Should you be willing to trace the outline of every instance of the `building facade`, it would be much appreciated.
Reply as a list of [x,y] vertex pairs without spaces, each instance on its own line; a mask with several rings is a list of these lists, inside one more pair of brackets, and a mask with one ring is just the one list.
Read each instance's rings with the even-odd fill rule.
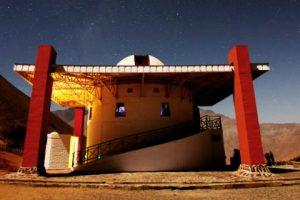
[[[78,137],[78,151],[70,153],[73,170],[114,171],[158,171],[210,169],[224,165],[225,159],[220,118],[209,117],[200,118],[198,106],[212,106],[232,94],[234,99],[242,164],[243,169],[253,169],[253,166],[262,166],[264,162],[254,93],[253,80],[270,69],[267,63],[250,63],[248,46],[236,46],[228,53],[228,64],[200,65],[165,65],[158,59],[149,55],[132,55],[125,58],[116,65],[59,65],[55,63],[56,53],[53,47],[45,45],[40,45],[35,64],[15,64],[14,69],[19,75],[33,85],[24,154],[23,171],[34,170],[44,173],[44,156],[47,132],[45,128],[48,124],[47,120],[49,112],[51,100],[59,105],[67,107],[75,107],[74,136]],[[83,130],[84,110],[88,110],[86,145],[83,145]]]

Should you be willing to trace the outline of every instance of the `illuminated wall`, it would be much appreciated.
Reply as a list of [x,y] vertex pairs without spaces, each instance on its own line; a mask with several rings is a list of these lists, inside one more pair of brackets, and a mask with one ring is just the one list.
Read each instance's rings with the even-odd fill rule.
[[[137,133],[177,124],[181,122],[191,121],[193,118],[191,94],[187,89],[178,87],[177,89],[167,89],[164,84],[145,84],[141,93],[141,84],[120,84],[117,91],[114,96],[109,90],[103,87],[102,94],[102,100],[95,99],[93,103],[91,116],[89,117],[87,131],[87,146],[130,135]],[[116,103],[124,103],[125,106],[126,116],[115,117]],[[161,117],[161,107],[162,103],[168,103],[170,108],[170,116]]]

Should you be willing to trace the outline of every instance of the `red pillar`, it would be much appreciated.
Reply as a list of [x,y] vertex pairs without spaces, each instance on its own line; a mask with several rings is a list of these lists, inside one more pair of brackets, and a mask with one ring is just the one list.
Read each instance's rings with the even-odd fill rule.
[[76,107],[74,113],[74,122],[73,135],[78,137],[78,149],[79,151],[82,147],[83,143],[83,138],[84,122],[85,108],[83,107]]
[[236,117],[236,120],[238,132],[238,136],[241,159],[241,164],[253,165],[264,164],[264,160],[258,118],[253,83],[249,54],[247,46],[242,45],[240,46],[236,46],[232,48],[228,55],[228,59],[230,63],[234,65],[234,96],[233,94]]
[[42,175],[45,171],[44,166],[44,162],[45,150],[48,127],[48,123],[51,101],[51,97],[53,80],[51,76],[51,71],[56,60],[56,53],[53,47],[49,45],[41,45],[38,47],[38,51],[35,64],[35,69],[29,110],[28,117],[26,134],[22,166],[23,170],[36,170]]

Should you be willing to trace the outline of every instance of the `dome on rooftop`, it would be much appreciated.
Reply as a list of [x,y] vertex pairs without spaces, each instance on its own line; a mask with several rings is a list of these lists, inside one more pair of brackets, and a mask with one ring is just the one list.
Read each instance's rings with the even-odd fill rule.
[[116,64],[118,65],[131,66],[135,65],[138,66],[160,65],[164,65],[159,59],[153,56],[149,55],[131,55],[124,58],[120,61]]

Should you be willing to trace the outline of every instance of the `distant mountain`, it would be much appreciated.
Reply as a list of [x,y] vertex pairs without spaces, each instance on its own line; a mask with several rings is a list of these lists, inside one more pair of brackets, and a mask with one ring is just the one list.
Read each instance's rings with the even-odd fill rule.
[[[29,107],[30,98],[10,83],[3,77],[0,74],[0,144],[4,145],[7,144],[13,148],[22,148],[24,142],[25,136],[25,131],[28,113]],[[60,133],[72,134],[73,128],[62,120],[62,119],[51,113],[50,114],[49,127],[49,131],[56,131]]]
[[[67,108],[69,109],[62,110],[58,110],[51,112],[54,114],[58,117],[63,120],[68,124],[73,127],[74,111],[74,109],[72,108]],[[87,115],[87,110],[85,113],[84,131],[84,135],[86,135]]]
[[51,112],[63,120],[70,125],[73,126],[74,113],[74,109],[72,108],[67,108],[69,109],[62,110],[58,110]]
[[[300,124],[292,123],[284,123],[280,124],[274,123],[261,123],[260,126],[261,133],[263,146],[263,149],[265,153],[272,151],[277,162],[278,161],[287,161],[295,158],[300,155],[300,150],[299,146],[300,142]],[[217,114],[221,116],[222,122],[223,131],[224,139],[224,145],[227,159],[232,156],[234,148],[238,148],[238,144],[236,124],[235,119],[225,116],[221,114]],[[200,110],[201,115],[217,115],[213,111],[209,110]]]

